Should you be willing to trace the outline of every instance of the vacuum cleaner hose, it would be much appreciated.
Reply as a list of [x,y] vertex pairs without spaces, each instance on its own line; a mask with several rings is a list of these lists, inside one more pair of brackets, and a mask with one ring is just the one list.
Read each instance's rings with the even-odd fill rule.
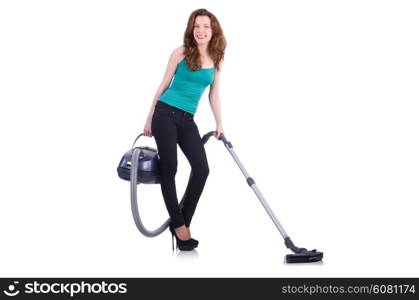
[[[131,201],[131,208],[135,224],[138,229],[144,236],[149,237],[154,237],[165,231],[168,227],[170,223],[170,217],[160,226],[154,230],[148,230],[143,224],[140,216],[138,207],[137,190],[137,177],[138,161],[140,154],[141,150],[138,148],[134,148],[131,162],[132,164],[130,172],[130,179]],[[211,131],[204,135],[201,139],[204,145],[209,139],[213,135],[214,131]],[[184,200],[184,196],[179,204],[182,209]],[[188,182],[191,180],[192,172],[191,173]]]

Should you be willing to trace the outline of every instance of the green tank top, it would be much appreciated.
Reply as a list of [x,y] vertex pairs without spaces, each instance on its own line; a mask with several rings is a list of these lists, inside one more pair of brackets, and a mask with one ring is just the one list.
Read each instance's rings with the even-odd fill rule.
[[195,114],[201,97],[208,85],[212,84],[216,68],[202,68],[196,71],[191,71],[189,68],[184,58],[179,63],[175,72],[175,75],[169,88],[161,95],[159,100],[165,103],[183,110],[192,114]]

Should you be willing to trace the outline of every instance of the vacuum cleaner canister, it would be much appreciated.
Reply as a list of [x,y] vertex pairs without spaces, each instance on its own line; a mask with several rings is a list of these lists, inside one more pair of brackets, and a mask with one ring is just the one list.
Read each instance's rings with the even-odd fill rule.
[[140,153],[138,161],[137,184],[141,183],[148,184],[160,184],[160,162],[158,154],[156,149],[149,147],[145,146],[143,147],[138,147],[131,149],[124,154],[117,168],[118,175],[121,179],[125,180],[130,181],[130,176],[132,161],[132,157],[134,149],[140,149]]

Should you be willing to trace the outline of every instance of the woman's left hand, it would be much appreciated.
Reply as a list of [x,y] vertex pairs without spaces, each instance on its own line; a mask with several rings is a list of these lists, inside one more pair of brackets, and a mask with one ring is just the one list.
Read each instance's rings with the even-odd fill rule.
[[224,132],[223,127],[221,125],[217,125],[216,129],[213,134],[213,136],[217,138],[219,141],[219,138],[222,132],[223,134]]

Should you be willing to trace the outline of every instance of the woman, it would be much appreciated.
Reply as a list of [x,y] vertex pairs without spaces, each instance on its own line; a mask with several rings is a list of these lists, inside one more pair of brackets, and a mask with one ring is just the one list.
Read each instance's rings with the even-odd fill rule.
[[[216,129],[214,134],[218,140],[223,131],[220,108],[219,86],[221,67],[226,46],[226,42],[220,25],[216,17],[206,9],[197,9],[190,15],[184,35],[184,44],[173,51],[170,57],[164,77],[153,100],[143,133],[150,137],[154,135],[157,146],[161,164],[161,188],[166,207],[171,219],[169,228],[172,234],[172,248],[175,236],[179,250],[191,250],[198,246],[198,241],[191,237],[190,224],[209,172],[209,168],[205,151],[198,128],[193,119],[201,97],[206,88],[210,85],[209,96],[210,104],[216,123]],[[176,191],[175,176],[177,169],[177,143],[191,165],[192,174],[185,192],[183,207],[179,207]],[[169,86],[174,75],[173,83]]]

